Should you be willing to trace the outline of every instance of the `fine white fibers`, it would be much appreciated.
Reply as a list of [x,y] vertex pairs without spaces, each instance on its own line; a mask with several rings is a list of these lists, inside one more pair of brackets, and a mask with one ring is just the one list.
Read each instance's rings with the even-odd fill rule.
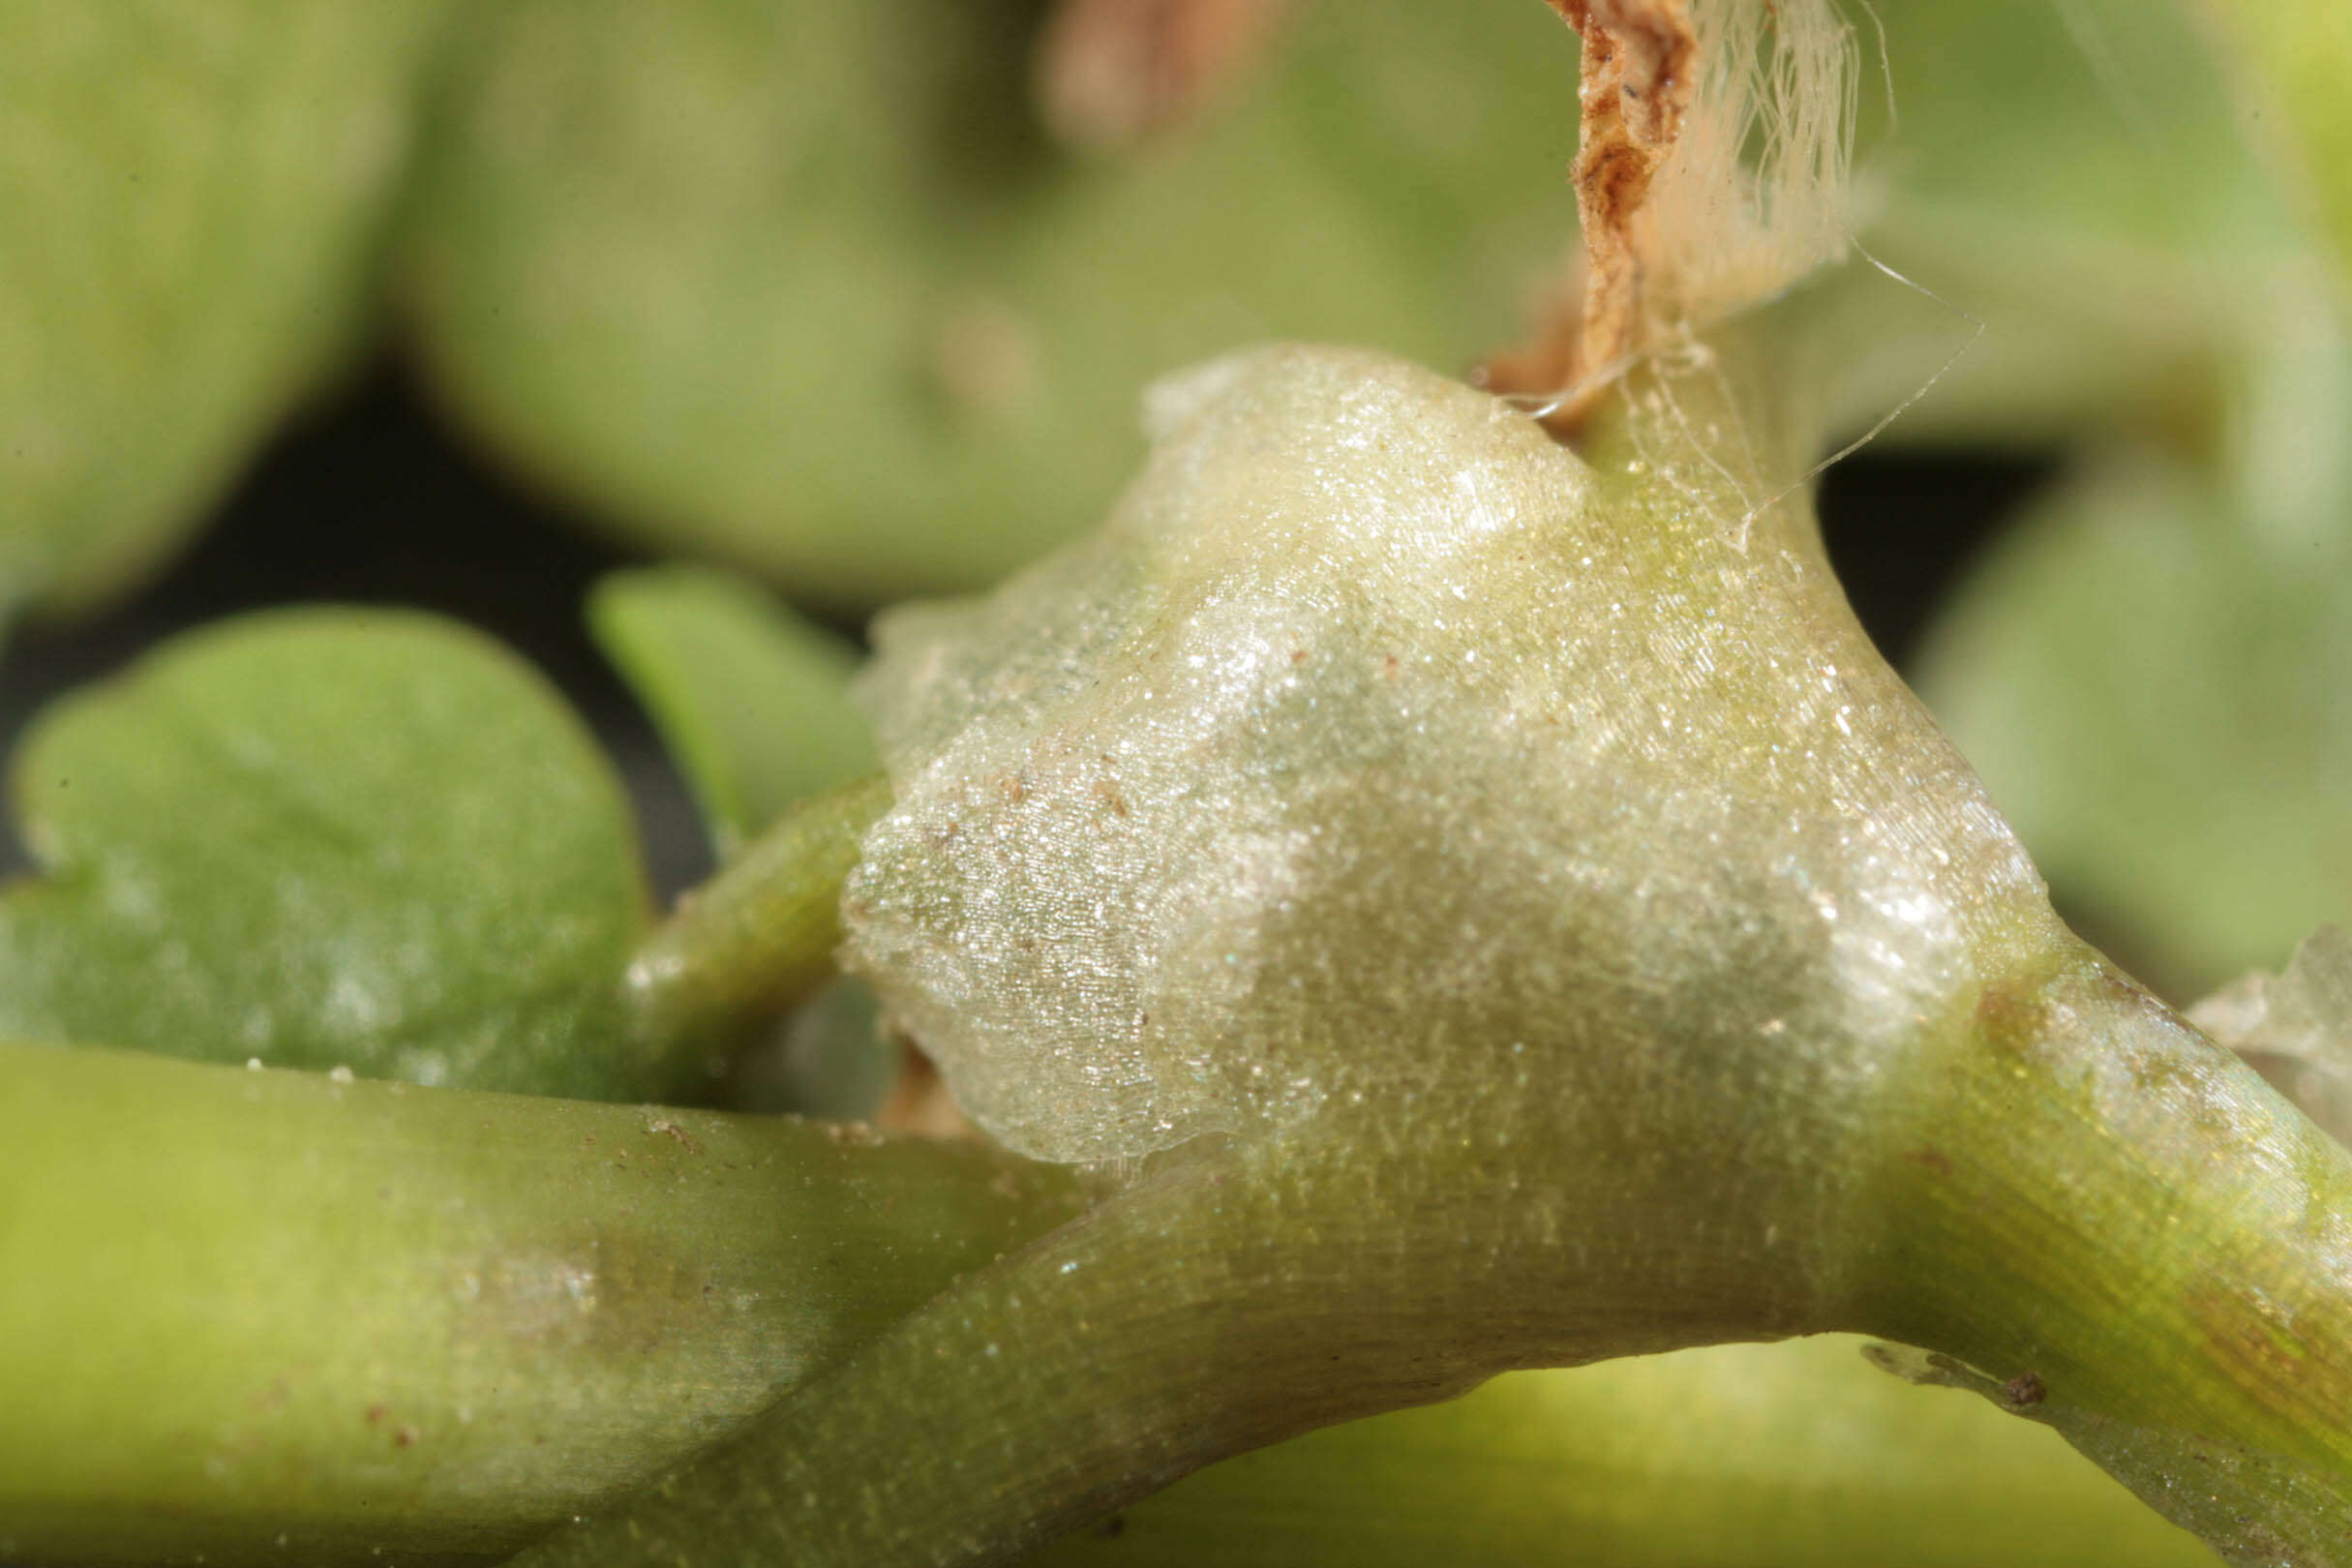
[[1780,292],[1824,262],[1844,258],[1847,245],[1847,203],[1858,74],[1856,38],[1828,0],[1694,0],[1700,83],[1676,146],[1653,181],[1642,249],[1653,279],[1650,310],[1670,327],[1693,330]]
[[[1107,525],[978,601],[887,616],[861,689],[898,790],[844,896],[849,960],[938,1063],[964,1110],[1012,1148],[1060,1161],[1115,1159],[1375,1101],[1414,1117],[1458,1115],[1462,1098],[1629,1104],[1738,1080],[1766,1101],[1819,1105],[1876,1078],[1884,1058],[1968,986],[1986,932],[2047,920],[2037,879],[1968,771],[1855,627],[1795,507],[1774,508],[1742,542],[1734,507],[1708,507],[1621,455],[1605,473],[1482,393],[1370,352],[1282,347],[1237,356],[1161,405],[1181,411]],[[1679,426],[1648,433],[1661,457]]]
[[1574,169],[1583,257],[1583,305],[1571,335],[1556,325],[1541,347],[1489,363],[1489,385],[1541,401],[1531,411],[1569,430],[1581,425],[1604,388],[1647,357],[1693,353],[1704,330],[1784,290],[1825,261],[1842,258],[1848,246],[1847,202],[1858,73],[1856,40],[1826,0],[1550,0],[1582,38],[1579,150]]

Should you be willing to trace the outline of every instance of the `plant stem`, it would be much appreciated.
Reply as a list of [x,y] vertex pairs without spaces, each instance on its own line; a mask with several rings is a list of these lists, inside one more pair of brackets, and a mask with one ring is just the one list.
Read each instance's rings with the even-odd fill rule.
[[2158,1519],[2054,1433],[1945,1390],[1908,1387],[1871,1366],[1854,1337],[1825,1336],[1769,1345],[1724,1345],[1570,1370],[1505,1374],[1459,1401],[1344,1425],[1216,1465],[1022,1560],[1030,1568],[1286,1568],[1305,1562],[1378,1568],[1479,1564],[1607,1563],[1613,1568],[2216,1568],[2195,1539]]
[[1369,1372],[1380,1377],[1389,1404],[1459,1392],[1469,1376],[1435,1344],[1392,1362],[1387,1331],[1355,1281],[1321,1279],[1270,1294],[1251,1258],[1290,1276],[1276,1205],[1221,1159],[1161,1171],[1081,1221],[912,1317],[841,1377],[829,1379],[608,1517],[560,1533],[518,1561],[539,1568],[658,1562],[681,1568],[754,1562],[862,1565],[994,1560],[1172,1480],[1211,1458],[1377,1406],[1349,1386]]
[[744,1031],[798,1000],[831,973],[841,931],[838,904],[842,882],[858,860],[860,835],[890,805],[890,785],[878,774],[811,799],[787,813],[706,885],[688,894],[636,953],[626,975],[645,1035],[658,1049],[682,1059],[723,1054]]
[[58,1562],[184,1559],[392,1563],[509,1551],[555,1521],[600,1506],[737,1424],[948,1283],[1079,1211],[1085,1191],[1070,1173],[981,1150],[795,1121],[606,1105],[178,1063],[154,1056],[0,1045],[0,1559]]
[[1947,1366],[1945,1374],[2054,1427],[2161,1512],[2240,1562],[2344,1562],[2352,1536],[2352,1159],[2245,1067],[2085,948],[2067,961],[1985,990],[1922,1070],[1913,1114],[1891,1124],[1878,1184],[1885,1222],[1849,1325],[1957,1356],[1983,1375]]
[[1507,1366],[1790,1332],[1806,1289],[1789,1253],[1778,1266],[1742,1248],[1719,1251],[1669,1208],[1613,1190],[1575,1209],[1496,1201],[1512,1183],[1511,1152],[1486,1149],[1387,1164],[1363,1159],[1369,1131],[1319,1126],[1291,1136],[1174,1151],[1132,1189],[949,1293],[722,1446],[605,1517],[561,1532],[518,1561],[535,1568],[698,1567],[784,1561],[806,1568],[998,1562],[1220,1459],[1336,1422],[1451,1397]]
[[525,1559],[535,1568],[996,1562],[1221,1458],[1321,1425],[1447,1396],[1502,1368],[1840,1327],[1894,1336],[1988,1368],[2012,1407],[2031,1408],[2179,1523],[2244,1561],[2337,1562],[2352,1478],[2352,1294],[2343,1276],[2352,1218],[2352,1161],[2246,1070],[2078,945],[1976,989],[1841,1147],[1807,1132],[1780,1159],[1752,1144],[1730,1187],[1718,1160],[1750,1111],[1717,1098],[1613,1136],[1609,1114],[1562,1102],[1550,1143],[1460,1136],[1440,1142],[1342,1116],[1257,1141],[1174,1154],[1139,1186],[934,1303],[723,1446],[601,1521],[564,1532]]
[[[990,705],[940,751],[892,760],[910,786],[856,873],[859,960],[994,1131],[1072,1160],[1165,1151],[1143,1183],[929,1306],[718,1451],[529,1557],[542,1567],[989,1563],[1207,1462],[1323,1424],[1444,1396],[1496,1372],[1735,1340],[1859,1328],[1986,1364],[2175,1517],[2246,1560],[2337,1562],[2352,1482],[2352,1163],[2235,1061],[2176,1022],[2071,937],[1982,790],[1851,619],[1794,489],[1802,410],[1770,396],[1772,329],[1758,323],[1693,365],[1637,371],[1594,415],[1580,458],[1427,373],[1336,350],[1261,350],[1168,437],[1105,531],[962,617],[936,615],[882,655],[904,702]],[[1463,474],[1514,499],[1462,530]],[[1410,662],[1434,671],[1412,697],[1386,683]]]

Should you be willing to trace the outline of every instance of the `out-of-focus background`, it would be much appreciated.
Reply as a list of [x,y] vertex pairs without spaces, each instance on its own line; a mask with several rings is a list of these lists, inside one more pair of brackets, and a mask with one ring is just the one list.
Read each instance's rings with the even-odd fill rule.
[[[703,879],[790,800],[871,765],[840,688],[868,614],[899,598],[980,588],[1099,518],[1142,452],[1137,397],[1154,377],[1268,337],[1364,343],[1461,373],[1535,335],[1573,285],[1576,48],[1540,0],[0,0],[0,736],[12,790],[0,862],[0,1035],[635,1102],[658,1096],[614,985],[655,907]],[[2079,927],[2175,1001],[2284,960],[2314,924],[2352,917],[2352,7],[2320,0],[1845,0],[1857,67],[1854,259],[1781,301],[1819,358],[1790,370],[1791,396],[1824,397],[1824,451],[1893,420],[1820,480],[1826,542],[1864,622],[1977,764]],[[1128,1560],[1296,1561],[1303,1543],[1377,1537],[1399,1559],[1590,1545],[1594,1560],[1731,1562],[2196,1560],[2198,1552],[2062,1454],[1986,1436],[1991,1407],[1921,1406],[1834,1342],[1799,1352],[1504,1381],[1473,1399],[1221,1466],[1126,1539]],[[835,990],[708,1099],[862,1115],[898,1066],[870,1010]],[[260,618],[249,612],[319,603],[434,613]],[[86,1520],[55,1538],[106,1554]]]
[[[1366,342],[1460,370],[1529,334],[1570,277],[1576,54],[1570,35],[1537,0],[1060,0],[411,1],[351,8],[332,0],[7,0],[0,31],[0,738],[54,697],[185,628],[260,606],[318,600],[431,607],[508,641],[563,686],[623,767],[661,890],[705,874],[712,852],[651,727],[583,629],[586,590],[618,565],[688,556],[743,572],[845,637],[892,598],[978,588],[1099,515],[1140,452],[1133,407],[1151,376],[1272,336]],[[1955,0],[1882,0],[1852,11],[1861,61],[1855,227],[1875,257],[1816,287],[1839,358],[1832,421],[1841,439],[1935,383],[1821,488],[1828,543],[1867,625],[1953,724],[2083,924],[2180,997],[2286,953],[2297,934],[2352,904],[2347,518],[2340,112],[2312,83],[2344,32],[2324,7],[2217,8],[2091,0],[1989,8]]]
[[[602,574],[661,558],[605,534],[576,509],[514,480],[449,429],[407,366],[388,355],[307,412],[268,444],[182,552],[161,573],[99,615],[21,630],[0,684],[0,743],[8,743],[47,700],[111,672],[174,634],[229,615],[275,606],[324,603],[395,604],[428,608],[482,627],[520,650],[560,686],[613,754],[633,796],[656,890],[672,896],[709,874],[713,859],[692,800],[637,701],[591,642],[581,608]],[[1855,457],[1828,472],[1821,499],[1826,538],[1860,617],[1893,660],[1915,654],[1929,616],[2017,502],[2056,471],[2053,458],[2037,451],[1988,447]],[[23,847],[12,832],[1,849],[0,874],[28,869]],[[859,637],[864,618],[842,610],[825,618],[846,640]],[[1900,530],[1879,526],[1890,514],[1906,519]]]

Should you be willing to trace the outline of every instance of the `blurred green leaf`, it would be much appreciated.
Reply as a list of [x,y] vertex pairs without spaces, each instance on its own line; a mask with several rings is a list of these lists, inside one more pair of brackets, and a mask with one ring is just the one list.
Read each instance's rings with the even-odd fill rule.
[[982,584],[1095,518],[1138,459],[1137,397],[1149,377],[1268,335],[1378,343],[1443,365],[1463,365],[1521,333],[1537,289],[1558,279],[1574,231],[1576,52],[1570,33],[1534,0],[1433,8],[1392,0],[1304,7],[1280,66],[1176,144],[1108,165],[1062,155],[1034,125],[1026,76],[1039,7],[1023,0],[521,0],[481,16],[405,238],[402,293],[435,378],[469,423],[539,477],[660,544],[728,556],[814,599],[856,604]]
[[1038,1568],[1103,1563],[1131,1568],[1288,1568],[1314,1563],[1365,1568],[1592,1562],[1618,1568],[1826,1568],[1901,1563],[1908,1568],[2197,1568],[2216,1561],[2194,1538],[2163,1522],[2048,1430],[2005,1415],[1983,1401],[1906,1384],[1866,1364],[1854,1338],[1829,1336],[1772,1345],[1732,1345],[1498,1378],[1461,1400],[1326,1430],[1219,1464],[1029,1559]]
[[721,1093],[727,1109],[766,1114],[787,1114],[834,1120],[870,1121],[883,1109],[902,1070],[902,1052],[897,1038],[883,1028],[879,1001],[862,980],[841,976],[772,1026],[766,1038],[732,1060]]
[[1917,683],[2056,884],[2151,976],[2185,999],[2250,968],[2275,967],[2314,925],[2352,919],[2352,340],[2320,266],[2277,271],[2240,309],[2244,340],[2218,378],[2222,411],[2204,434],[2203,452],[2115,442],[2024,513],[1950,601],[1921,655]]
[[355,336],[387,213],[411,143],[413,102],[448,8],[445,0],[218,0],[195,6],[172,0],[15,0],[0,25],[0,619],[26,605],[77,608],[138,573],[189,528],[296,397]]
[[[693,789],[718,858],[725,861],[797,802],[879,769],[869,727],[847,696],[847,681],[859,656],[852,645],[797,615],[762,588],[731,573],[694,565],[615,572],[599,583],[588,603],[590,629],[648,711]],[[879,1004],[862,981],[840,976],[732,1055],[718,1091],[731,1110],[868,1120],[880,1109],[900,1069],[900,1046],[879,1027]]]
[[[2030,6],[1989,7],[1951,0],[1873,0],[1873,20],[1856,18],[1865,53],[1884,38],[1893,87],[1895,124],[1868,128],[1897,162],[1897,203],[1965,208],[1990,217],[2006,213],[2016,226],[2096,235],[2183,256],[2218,257],[2273,251],[2290,238],[2274,194],[2263,188],[2251,151],[2238,135],[2233,88],[2193,0],[2047,0]],[[1875,122],[1885,117],[1885,104],[1861,105]]]
[[599,583],[588,606],[591,631],[645,706],[691,786],[722,860],[799,800],[870,773],[880,767],[867,726],[845,693],[859,655],[852,644],[797,616],[755,584],[720,571],[680,566],[615,573]]
[[1982,322],[1985,330],[1930,394],[1886,432],[1891,440],[2057,444],[2087,426],[2204,416],[2242,327],[2244,307],[2261,297],[2268,274],[2298,249],[2293,225],[2268,167],[2245,138],[2229,76],[2200,17],[2186,0],[2046,0],[2022,7],[1936,0],[1880,0],[1854,18],[1866,59],[1884,40],[1894,115],[1875,83],[1863,93],[1856,219],[1874,255],[1950,305],[1941,305],[1862,264],[1840,278],[1838,343],[1848,347],[1841,424],[1862,427],[1909,396],[1975,329],[1951,306]]
[[2352,267],[2352,99],[2345,87],[2352,79],[2352,11],[2339,0],[2213,0],[2252,66],[2254,78],[2247,86],[2250,114],[2278,136],[2321,231],[2333,244],[2339,267]]
[[1920,687],[2056,885],[2088,903],[2096,924],[2128,943],[2178,995],[2191,995],[2249,967],[2274,966],[2312,925],[2352,916],[2352,507],[2328,530],[2267,533],[2250,526],[2244,500],[2175,458],[2140,449],[2110,455],[2031,509],[1956,601],[1921,659]]
[[605,1098],[648,1098],[663,1087],[621,1002],[620,980],[646,913],[628,804],[590,739],[535,676],[478,635],[421,616],[324,611],[253,617],[177,640],[113,682],[68,700],[40,722],[14,765],[14,788],[27,841],[47,873],[0,898],[0,1035],[112,1044],[186,1056],[355,1071],[422,1082]]

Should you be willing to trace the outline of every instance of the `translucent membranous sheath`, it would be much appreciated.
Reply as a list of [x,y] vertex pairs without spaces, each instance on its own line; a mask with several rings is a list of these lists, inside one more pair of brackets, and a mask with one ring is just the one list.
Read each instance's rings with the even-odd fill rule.
[[719,1451],[529,1560],[559,1564],[995,1561],[1216,1459],[1320,1425],[1448,1395],[1504,1369],[1845,1328],[1918,1344],[2042,1394],[2026,1409],[2242,1561],[2337,1561],[2352,1449],[2352,1161],[2259,1081],[2072,938],[1980,785],[1853,622],[1792,480],[1811,443],[1774,425],[1772,337],[1734,335],[1697,371],[1637,373],[1565,450],[1499,399],[1363,351],[1274,347],[1218,362],[1155,393],[1153,460],[1101,529],[976,602],[890,617],[866,686],[896,789],[843,893],[849,959],[939,1062],[968,1112],[1012,1148],[1061,1161],[1140,1162],[1131,1185],[1079,1221],[961,1283]]

